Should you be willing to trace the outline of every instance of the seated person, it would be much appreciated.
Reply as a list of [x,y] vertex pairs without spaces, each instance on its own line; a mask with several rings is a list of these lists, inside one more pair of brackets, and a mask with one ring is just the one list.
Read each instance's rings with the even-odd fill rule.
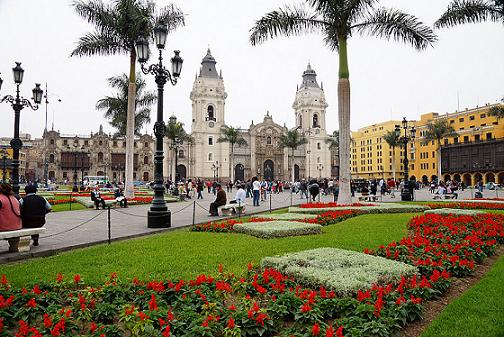
[[[37,189],[34,185],[26,185],[25,190],[26,196],[20,200],[22,224],[23,228],[38,228],[43,227],[46,221],[45,218],[47,212],[48,214],[51,210],[51,206],[47,200],[43,196],[36,195]],[[34,246],[39,246],[39,234],[35,234],[31,236],[33,241]]]
[[447,191],[445,187],[443,186],[445,185],[439,185],[438,189],[437,194],[442,195],[446,194]]
[[214,202],[210,203],[210,216],[218,216],[218,207],[221,206],[225,205],[227,202],[226,192],[222,189],[221,183],[217,183],[215,187],[215,189],[217,192],[216,198]]
[[238,189],[235,196],[235,199],[230,201],[230,202],[228,203],[233,204],[245,205],[246,193],[244,187],[244,185],[240,184],[239,186],[238,184]]
[[117,188],[114,192],[114,196],[116,201],[120,206],[122,208],[127,208],[127,199],[125,198],[123,193],[121,189]]
[[101,195],[98,187],[94,187],[96,188],[92,191],[91,192],[91,199],[94,203],[97,210],[99,209],[99,205],[102,205],[102,208],[105,209],[105,202],[101,197]]
[[22,228],[21,218],[20,207],[19,201],[15,197],[11,185],[3,182],[0,186],[0,231],[18,230]]

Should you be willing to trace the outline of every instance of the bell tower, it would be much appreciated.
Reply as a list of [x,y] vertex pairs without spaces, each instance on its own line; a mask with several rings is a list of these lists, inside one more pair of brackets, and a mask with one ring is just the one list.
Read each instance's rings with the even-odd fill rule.
[[319,86],[316,78],[317,75],[308,62],[307,68],[303,73],[301,86],[298,85],[294,102],[292,106],[294,110],[295,124],[309,142],[305,145],[306,154],[306,162],[305,172],[307,178],[330,177],[331,173],[331,156],[329,146],[326,141],[328,137],[326,129],[326,109],[328,105],[326,102],[323,86]]
[[218,143],[221,127],[226,124],[224,120],[225,114],[225,100],[227,96],[224,86],[224,82],[222,76],[222,71],[218,73],[216,67],[216,61],[209,48],[206,55],[202,60],[199,74],[196,74],[192,90],[190,94],[190,98],[192,102],[192,134],[195,143],[194,146],[195,151],[194,155],[202,164],[194,168],[194,175],[200,177],[213,178],[213,176],[220,178],[229,177],[229,145],[226,143]]

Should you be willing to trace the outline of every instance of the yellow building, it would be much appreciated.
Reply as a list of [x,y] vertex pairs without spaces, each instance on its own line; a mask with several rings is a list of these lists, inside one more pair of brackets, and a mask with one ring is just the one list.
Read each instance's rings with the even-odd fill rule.
[[3,181],[4,174],[5,176],[5,180],[8,181],[11,176],[12,150],[13,149],[2,146],[0,146],[0,181]]
[[485,184],[489,181],[502,181],[504,174],[496,168],[486,167],[478,162],[475,145],[484,146],[504,138],[504,121],[488,115],[488,109],[498,104],[488,105],[449,114],[430,113],[421,115],[420,120],[416,122],[417,136],[410,155],[410,175],[422,182],[437,180],[439,174],[438,167],[440,161],[437,157],[438,144],[432,141],[426,143],[424,137],[427,131],[427,125],[436,120],[447,119],[458,135],[457,137],[447,137],[440,142],[443,153],[455,147],[460,151],[465,145],[474,147],[473,155],[468,158],[472,162],[462,165],[460,170],[450,171],[448,162],[442,161],[442,177],[444,181],[453,179],[464,182],[468,185],[473,185],[481,179]]
[[383,137],[388,131],[394,131],[396,125],[402,122],[393,120],[376,124],[362,128],[355,132],[352,132],[351,159],[351,171],[353,179],[363,179],[394,178],[394,166],[396,177],[398,179],[403,175],[402,160],[403,152],[400,147],[396,147],[393,151]]

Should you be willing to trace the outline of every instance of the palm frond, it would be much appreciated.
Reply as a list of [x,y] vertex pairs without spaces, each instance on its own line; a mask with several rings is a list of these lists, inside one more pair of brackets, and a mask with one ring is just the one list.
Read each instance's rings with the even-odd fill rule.
[[503,4],[499,5],[496,0],[494,4],[489,1],[481,0],[454,0],[449,5],[447,9],[438,20],[434,23],[434,27],[439,28],[446,27],[450,27],[461,24],[482,22],[488,20],[496,22],[497,21],[504,21],[504,15]]
[[78,0],[80,1],[75,1],[71,4],[74,7],[77,14],[92,24],[99,30],[101,30],[115,26],[115,13],[111,7],[106,5],[101,1],[91,1],[87,2]]
[[320,31],[328,24],[325,22],[320,20],[317,14],[308,11],[301,7],[292,7],[287,6],[268,13],[260,19],[256,21],[253,27],[250,31],[251,34],[249,39],[251,44],[254,46],[263,43],[269,38],[273,38],[281,35],[288,36],[299,35],[313,32]]
[[415,48],[419,50],[425,49],[437,41],[437,37],[431,28],[425,25],[414,16],[405,13],[398,10],[379,8],[364,19],[364,21],[353,26],[359,33],[389,39],[410,44]]
[[168,33],[173,31],[180,27],[183,27],[185,24],[185,15],[180,8],[173,4],[163,7],[155,18],[155,23],[153,24],[158,24],[162,22],[167,25]]
[[103,34],[99,32],[95,32],[93,33],[88,33],[80,38],[78,42],[77,47],[72,51],[70,56],[90,56],[98,54],[99,55],[104,55],[123,54],[128,51],[124,50],[120,42],[113,35]]

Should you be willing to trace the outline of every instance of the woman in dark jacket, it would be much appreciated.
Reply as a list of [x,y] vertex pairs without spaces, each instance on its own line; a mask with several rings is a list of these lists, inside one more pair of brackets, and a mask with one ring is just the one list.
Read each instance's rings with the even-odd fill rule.
[[[44,226],[45,222],[45,215],[51,211],[51,206],[46,199],[36,194],[37,190],[35,186],[31,185],[27,185],[25,188],[26,196],[20,200],[21,212],[21,216],[23,228],[38,228]],[[39,236],[39,234],[32,235],[33,245],[38,247],[39,241]]]

